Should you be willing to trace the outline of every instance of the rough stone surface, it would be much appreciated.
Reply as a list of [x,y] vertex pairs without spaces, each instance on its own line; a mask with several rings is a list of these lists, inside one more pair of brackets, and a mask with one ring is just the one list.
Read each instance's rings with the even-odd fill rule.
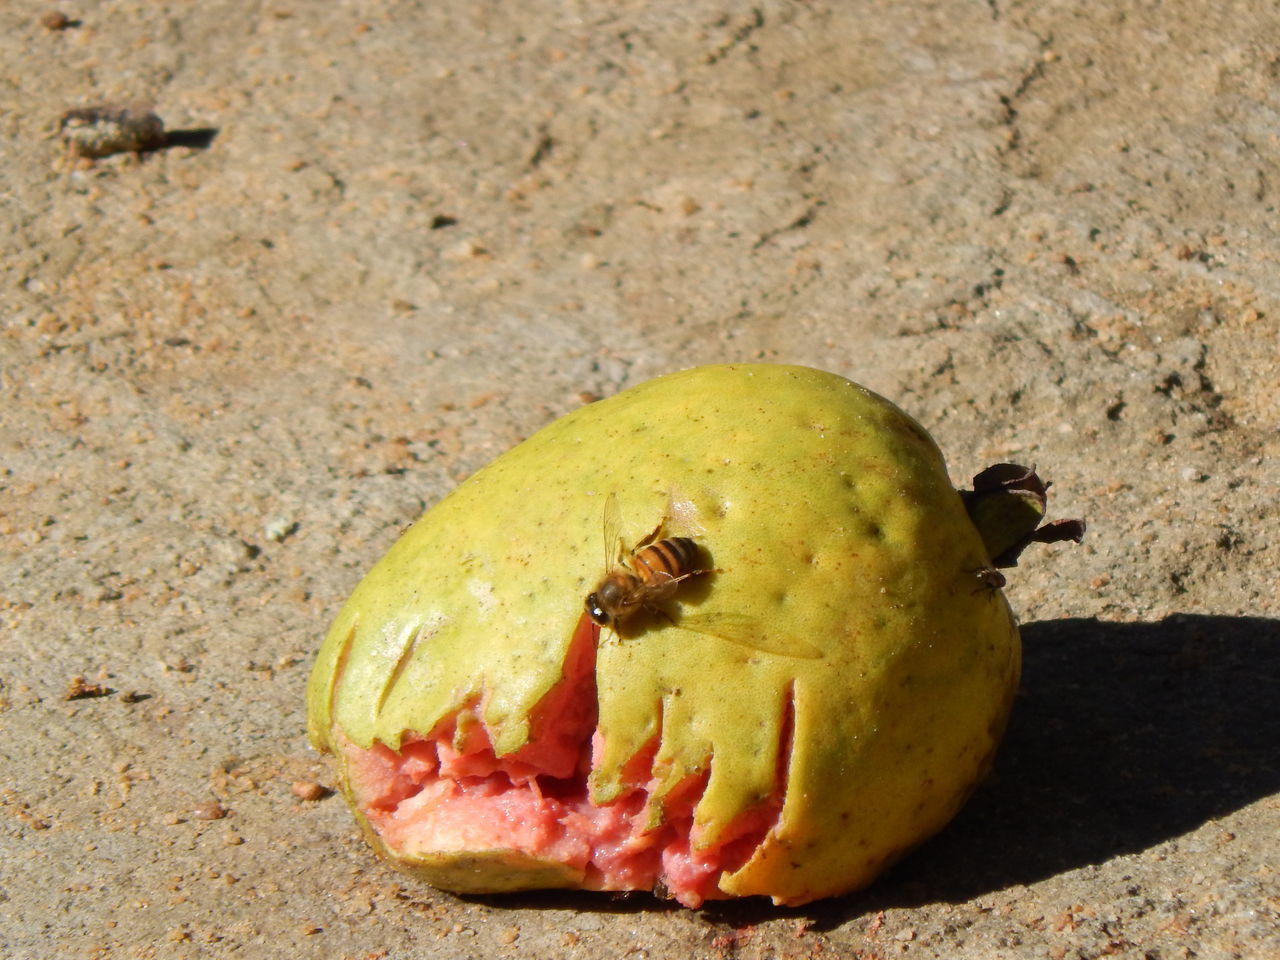
[[[72,22],[50,30],[34,4],[0,8],[0,120],[6,175],[0,194],[0,546],[0,806],[0,953],[8,957],[743,957],[1261,957],[1280,953],[1279,569],[1280,283],[1276,191],[1280,176],[1280,15],[1272,3],[1134,0],[765,2],[293,3],[119,3],[57,5]],[[694,912],[585,894],[461,900],[417,885],[371,859],[338,798],[303,799],[293,784],[330,782],[304,738],[303,685],[320,636],[351,586],[423,508],[520,437],[581,403],[683,365],[755,359],[811,364],[854,378],[896,401],[934,433],[959,483],[995,460],[1034,461],[1051,481],[1054,515],[1089,517],[1086,545],[1045,547],[1008,573],[1027,648],[1023,687],[995,773],[950,827],[863,894],[790,911],[751,902]],[[73,162],[60,153],[56,122],[68,109],[150,102],[172,138],[164,150]]]

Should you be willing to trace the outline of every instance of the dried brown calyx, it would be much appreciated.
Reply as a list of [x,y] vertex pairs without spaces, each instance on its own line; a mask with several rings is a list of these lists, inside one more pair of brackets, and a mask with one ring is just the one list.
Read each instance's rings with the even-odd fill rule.
[[959,490],[967,512],[982,537],[995,568],[1015,567],[1022,551],[1033,542],[1050,543],[1068,540],[1081,542],[1087,526],[1083,519],[1064,519],[1045,522],[1048,484],[1037,475],[1035,468],[1009,463],[1000,463],[987,468],[973,478],[973,490]]

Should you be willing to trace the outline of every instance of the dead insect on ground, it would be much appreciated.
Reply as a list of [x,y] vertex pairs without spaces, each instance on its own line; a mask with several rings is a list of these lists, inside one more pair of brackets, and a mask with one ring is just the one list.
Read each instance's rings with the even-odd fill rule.
[[63,143],[66,155],[73,161],[83,158],[94,159],[127,152],[137,154],[158,149],[166,145],[167,140],[163,122],[157,115],[144,107],[95,106],[70,110],[60,118],[58,134]]

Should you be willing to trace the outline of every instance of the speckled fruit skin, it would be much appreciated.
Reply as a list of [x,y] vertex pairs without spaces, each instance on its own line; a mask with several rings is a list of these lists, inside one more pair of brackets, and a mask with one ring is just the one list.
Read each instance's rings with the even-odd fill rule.
[[[360,583],[334,622],[315,664],[308,692],[310,736],[318,749],[333,750],[342,736],[367,749],[376,739],[395,749],[407,730],[425,734],[450,713],[472,703],[500,755],[518,750],[529,738],[529,711],[561,677],[562,663],[587,595],[603,574],[602,515],[608,494],[619,497],[625,542],[633,545],[669,513],[666,533],[695,536],[719,572],[676,595],[680,612],[754,617],[774,636],[817,646],[822,657],[794,657],[762,652],[655,621],[634,637],[602,637],[597,649],[598,731],[604,746],[590,774],[591,800],[605,805],[621,792],[623,765],[660,734],[654,769],[665,791],[710,765],[710,777],[694,816],[696,842],[710,845],[734,818],[776,790],[778,757],[785,758],[785,801],[777,822],[746,864],[719,881],[726,896],[767,895],[779,903],[798,904],[864,887],[888,864],[946,824],[988,768],[1009,712],[1020,669],[1020,637],[1004,596],[974,578],[990,560],[929,435],[894,405],[849,380],[805,367],[719,364],[664,376],[582,408],[551,424],[473,475],[414,524]],[[384,850],[441,888],[502,890],[574,884],[553,865],[501,851],[477,851],[470,857],[406,857]],[[794,704],[789,754],[785,731],[788,699]]]

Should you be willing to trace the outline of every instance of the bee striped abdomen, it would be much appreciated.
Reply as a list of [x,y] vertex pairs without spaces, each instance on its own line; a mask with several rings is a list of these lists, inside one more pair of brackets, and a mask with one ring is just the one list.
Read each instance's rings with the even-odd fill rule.
[[646,584],[655,585],[689,575],[697,570],[698,547],[694,540],[684,537],[676,537],[658,541],[645,547],[634,554],[631,561],[634,571]]

